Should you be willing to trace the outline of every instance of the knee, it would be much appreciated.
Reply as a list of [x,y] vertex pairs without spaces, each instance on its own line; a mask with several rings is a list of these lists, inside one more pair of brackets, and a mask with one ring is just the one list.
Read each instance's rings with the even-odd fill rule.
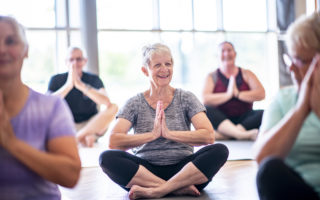
[[219,154],[220,155],[222,160],[223,160],[225,163],[229,155],[229,151],[226,145],[219,143],[218,143],[214,145],[216,149],[217,147]]
[[113,163],[116,159],[120,157],[122,152],[118,150],[108,150],[104,151],[104,152],[100,154],[99,158],[99,162],[100,166],[104,169],[109,168],[109,165]]
[[263,185],[273,181],[272,179],[273,177],[277,177],[276,173],[283,167],[280,167],[284,164],[282,159],[275,157],[266,157],[260,164],[259,169],[257,174],[256,181],[258,185]]

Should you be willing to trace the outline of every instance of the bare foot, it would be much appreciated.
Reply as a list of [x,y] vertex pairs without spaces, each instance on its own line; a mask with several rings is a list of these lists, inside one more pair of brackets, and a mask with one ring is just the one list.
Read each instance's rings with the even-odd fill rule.
[[201,193],[198,190],[194,185],[190,185],[192,186],[185,187],[178,190],[172,193],[175,195],[180,196],[184,195],[195,196],[200,196]]
[[144,198],[159,198],[162,196],[155,194],[154,189],[155,188],[147,188],[136,185],[133,185],[130,190],[129,193],[129,199],[132,200]]
[[89,147],[93,147],[93,143],[94,144],[96,140],[96,136],[94,135],[89,135],[85,136],[85,146]]
[[217,131],[215,131],[215,139],[218,140],[228,140],[232,138],[230,137],[229,137]]
[[258,133],[258,129],[253,129],[245,131],[244,130],[243,134],[239,135],[237,138],[237,139],[244,140],[252,140],[254,141],[257,137]]

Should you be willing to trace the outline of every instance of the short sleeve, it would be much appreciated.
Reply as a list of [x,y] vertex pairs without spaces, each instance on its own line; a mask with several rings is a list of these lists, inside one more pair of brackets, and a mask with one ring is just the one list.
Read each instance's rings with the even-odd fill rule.
[[204,106],[198,99],[194,94],[188,91],[185,91],[181,90],[181,100],[182,106],[185,111],[186,116],[190,119],[195,115],[200,112],[206,112],[206,108]]
[[133,124],[135,124],[138,110],[137,107],[139,103],[138,95],[134,97],[130,98],[120,110],[117,115],[116,118],[122,118],[126,119],[132,123]]
[[262,123],[260,128],[260,132],[264,132],[268,130],[277,124],[283,117],[285,113],[283,113],[283,109],[281,105],[281,95],[278,93],[274,99],[268,107],[264,112],[262,120]]
[[64,100],[60,98],[57,98],[53,107],[53,109],[50,117],[51,121],[48,128],[48,138],[49,140],[57,137],[66,136],[75,136],[76,131],[75,130],[73,119],[71,112],[68,106]]

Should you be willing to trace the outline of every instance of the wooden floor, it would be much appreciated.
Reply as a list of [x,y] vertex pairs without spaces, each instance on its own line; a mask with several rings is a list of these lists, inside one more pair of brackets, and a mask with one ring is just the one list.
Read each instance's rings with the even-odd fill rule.
[[[205,188],[200,197],[189,197],[185,196],[179,197],[167,197],[161,199],[163,200],[181,200],[185,199],[210,200],[258,200],[258,197],[255,184],[255,178],[257,170],[257,165],[255,161],[251,160],[238,160],[236,161],[228,161],[215,176],[210,184]],[[126,191],[111,181],[102,171],[97,165],[92,167],[82,167],[81,176],[79,182],[76,187],[72,189],[60,188],[64,200],[125,200],[129,199]]]

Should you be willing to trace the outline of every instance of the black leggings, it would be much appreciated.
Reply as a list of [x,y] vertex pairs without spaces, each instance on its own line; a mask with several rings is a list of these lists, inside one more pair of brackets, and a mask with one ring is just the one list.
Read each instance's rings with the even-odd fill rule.
[[241,124],[246,130],[255,129],[256,127],[258,130],[261,124],[263,114],[263,110],[251,110],[245,113],[240,116],[234,117],[229,117],[217,108],[212,106],[206,106],[207,112],[208,113],[206,113],[214,128],[217,130],[221,122],[227,119],[231,121],[235,124]]
[[270,157],[263,160],[259,168],[257,176],[257,185],[259,196],[261,200],[283,200],[287,199],[294,200],[306,199],[311,200],[320,200],[313,188],[305,182],[299,174],[287,165],[285,164],[283,160],[274,157]]
[[212,179],[212,178],[224,164],[228,157],[229,152],[226,146],[222,144],[215,144],[213,145],[209,145],[200,149],[200,150],[193,154],[185,158],[176,164],[162,166],[154,165],[143,159],[121,150],[108,150],[104,152],[100,155],[100,165],[102,169],[114,182],[118,184],[123,188],[128,191],[129,189],[125,187],[130,181],[138,170],[140,164],[141,165],[148,169],[153,174],[165,180],[168,180],[180,171],[185,165],[191,161],[208,179],[208,182],[199,185],[195,185],[199,191],[203,189]]

